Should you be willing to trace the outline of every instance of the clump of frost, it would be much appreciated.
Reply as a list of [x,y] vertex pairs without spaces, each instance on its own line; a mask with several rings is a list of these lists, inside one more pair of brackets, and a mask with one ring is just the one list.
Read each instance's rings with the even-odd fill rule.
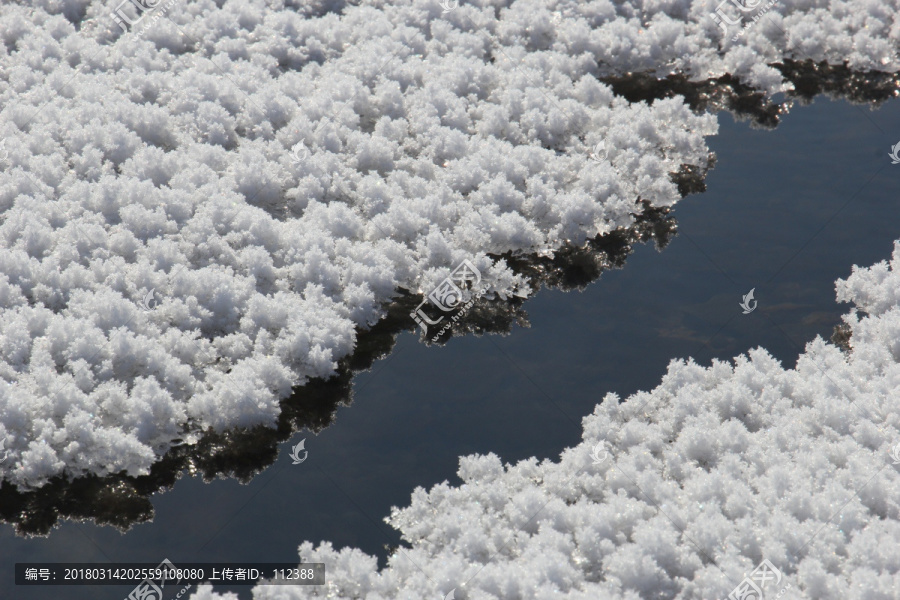
[[[261,2],[186,2],[140,38],[97,26],[108,10],[105,3],[80,3],[89,18],[78,32],[61,4],[2,5],[0,15],[6,32],[0,54],[0,135],[8,152],[0,184],[0,418],[10,456],[0,467],[2,478],[31,487],[57,475],[144,473],[176,437],[191,440],[201,430],[275,423],[281,398],[311,377],[327,377],[354,348],[357,329],[376,323],[399,288],[425,293],[466,258],[480,270],[491,293],[527,295],[527,282],[488,254],[527,253],[573,244],[633,224],[642,202],[669,207],[680,198],[670,175],[687,165],[705,169],[708,151],[704,138],[717,132],[714,116],[693,114],[679,98],[631,105],[595,79],[583,59],[531,50],[513,40],[495,49],[496,18],[479,13],[489,27],[454,27],[431,5],[361,6],[317,17]],[[594,161],[589,150],[605,138],[613,148],[608,161]]]
[[[708,599],[725,597],[765,558],[782,571],[786,599],[888,599],[900,588],[900,466],[892,463],[892,450],[900,437],[900,240],[890,261],[859,270],[837,285],[839,299],[854,302],[869,315],[851,314],[845,319],[852,330],[852,353],[845,353],[819,338],[809,343],[793,369],[785,369],[763,349],[755,349],[729,363],[717,361],[707,368],[690,361],[672,361],[659,387],[621,401],[612,393],[584,421],[583,443],[564,451],[559,462],[529,460],[506,466],[493,454],[460,458],[461,485],[438,484],[429,491],[417,488],[407,509],[394,509],[387,522],[401,531],[406,546],[389,557],[386,569],[378,570],[376,559],[355,549],[303,543],[298,550],[303,561],[327,564],[327,586],[257,586],[254,600],[293,600],[322,597],[367,600],[442,598],[455,587],[456,599],[576,600],[658,598]],[[220,600],[210,586],[204,586],[191,600]]]
[[[680,197],[670,175],[690,166],[702,172],[709,156],[704,137],[716,133],[715,117],[692,114],[679,97],[630,105],[597,78],[636,71],[683,72],[699,80],[729,72],[770,92],[782,81],[768,64],[785,56],[850,63],[853,68],[896,67],[896,0],[782,2],[772,14],[796,32],[817,32],[782,42],[780,30],[761,22],[737,42],[728,42],[709,20],[713,0],[668,2],[474,1],[445,14],[436,0],[347,4],[333,0],[199,0],[177,4],[139,24],[140,34],[124,34],[111,18],[108,0],[41,0],[0,5],[0,137],[4,151],[0,174],[0,416],[10,455],[0,467],[0,477],[22,486],[39,486],[55,475],[144,473],[173,440],[207,429],[274,422],[290,387],[334,373],[337,361],[354,350],[356,331],[376,322],[398,289],[427,292],[465,258],[480,268],[492,293],[526,295],[527,283],[493,255],[547,251],[631,225],[642,200],[655,207],[672,206]],[[606,151],[602,161],[591,155],[601,141]]]

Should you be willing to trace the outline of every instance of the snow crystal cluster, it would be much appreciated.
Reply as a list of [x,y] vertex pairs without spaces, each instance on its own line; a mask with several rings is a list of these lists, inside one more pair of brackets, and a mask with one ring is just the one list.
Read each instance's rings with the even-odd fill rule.
[[640,70],[662,74],[680,70],[700,79],[730,71],[766,89],[778,88],[777,73],[764,64],[785,55],[850,62],[855,68],[895,67],[896,6],[882,0],[784,3],[771,12],[783,28],[816,33],[779,46],[771,25],[761,22],[734,43],[710,21],[711,2],[462,2],[449,11],[435,0],[346,4],[336,0],[197,0],[163,3],[125,32],[113,18],[109,0],[38,0],[0,5],[0,435],[11,455],[0,466],[0,477],[23,486],[39,486],[55,475],[143,473],[174,440],[207,429],[275,422],[281,398],[309,378],[328,376],[354,347],[356,331],[375,322],[400,288],[425,293],[465,258],[479,267],[492,293],[527,295],[527,283],[490,254],[545,252],[632,224],[640,201],[668,207],[680,198],[670,175],[687,165],[704,170],[708,154],[704,139],[717,131],[714,116],[692,114],[679,98],[632,105],[615,96],[597,77]]
[[[769,598],[827,600],[896,598],[900,583],[900,348],[900,240],[890,262],[859,270],[837,285],[839,299],[858,305],[845,319],[852,332],[849,354],[819,338],[809,343],[794,369],[785,369],[763,349],[706,368],[689,361],[673,361],[659,388],[620,400],[612,393],[584,421],[583,443],[564,451],[559,462],[528,460],[505,467],[495,455],[462,457],[458,473],[462,485],[439,484],[430,490],[416,489],[409,507],[394,510],[387,522],[400,530],[407,546],[394,553],[380,572],[374,558],[350,547],[337,551],[329,543],[300,545],[301,560],[326,563],[328,583],[325,587],[257,586],[254,600],[291,600],[322,597],[367,600],[443,598],[452,590],[456,599],[576,600],[674,598],[702,600],[726,597],[762,560],[769,560],[782,574],[780,585],[764,590]],[[227,600],[207,585],[198,590],[191,600]]]

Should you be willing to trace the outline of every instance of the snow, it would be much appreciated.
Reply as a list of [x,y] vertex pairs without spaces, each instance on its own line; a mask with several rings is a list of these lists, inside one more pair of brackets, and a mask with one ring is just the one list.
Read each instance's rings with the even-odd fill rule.
[[[730,42],[711,20],[712,2],[464,2],[445,14],[437,1],[369,2],[254,0],[162,2],[127,34],[113,19],[107,0],[39,0],[0,5],[0,324],[0,413],[0,424],[11,456],[0,467],[0,478],[24,487],[43,485],[51,476],[121,472],[144,474],[177,437],[192,442],[200,430],[275,423],[281,398],[311,377],[327,377],[354,348],[357,330],[376,323],[397,291],[427,292],[465,258],[477,265],[491,294],[527,294],[527,282],[489,254],[546,252],[633,224],[641,199],[656,207],[672,206],[680,197],[669,175],[688,165],[705,170],[709,154],[704,137],[716,134],[715,116],[692,114],[679,97],[631,105],[597,80],[598,76],[648,70],[659,75],[681,71],[701,80],[728,71],[769,92],[783,87],[779,73],[765,64],[786,56],[848,63],[855,68],[896,68],[897,5],[883,0],[782,3],[771,10],[788,30],[815,32],[788,41],[764,19]],[[592,155],[602,141],[604,157]]]
[[[705,599],[726,597],[762,560],[769,560],[783,575],[778,590],[765,588],[766,598],[836,599],[895,599],[900,580],[900,339],[900,246],[897,240],[891,260],[868,268],[855,268],[849,279],[837,281],[838,299],[857,305],[844,319],[852,332],[850,353],[818,338],[808,343],[795,368],[785,369],[761,347],[728,362],[716,361],[706,368],[689,360],[673,360],[659,387],[624,400],[610,393],[584,421],[583,442],[562,452],[559,462],[530,459],[506,466],[493,454],[460,458],[460,485],[440,484],[427,491],[417,487],[407,508],[394,508],[386,521],[401,532],[404,544],[379,571],[376,558],[355,549],[305,542],[298,548],[301,561],[326,563],[327,586],[256,586],[253,600],[290,600],[321,597],[369,600],[443,598],[453,589],[457,600],[520,599],[565,600],[661,598]],[[224,600],[205,584],[191,600]]]

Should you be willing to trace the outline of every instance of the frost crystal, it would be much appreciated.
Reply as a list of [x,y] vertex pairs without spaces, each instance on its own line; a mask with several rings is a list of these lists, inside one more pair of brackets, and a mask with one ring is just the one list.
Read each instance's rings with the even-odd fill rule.
[[679,71],[701,79],[729,72],[765,90],[781,89],[779,73],[765,64],[786,56],[848,62],[852,68],[895,68],[895,2],[783,2],[753,28],[733,43],[710,21],[711,2],[463,2],[447,13],[436,0],[346,4],[338,0],[205,0],[161,3],[131,28],[112,20],[108,0],[41,1],[0,4],[0,141],[0,382],[0,426],[10,452],[0,476],[20,486],[39,486],[55,475],[145,473],[160,454],[188,431],[275,422],[281,397],[311,377],[327,377],[354,348],[357,330],[376,322],[398,289],[429,290],[465,258],[479,269],[493,294],[521,293],[526,282],[488,254],[542,252],[631,225],[639,203],[670,207],[680,196],[669,175],[688,165],[703,170],[708,153],[704,138],[717,132],[714,116],[692,114],[679,98],[630,105],[597,78],[641,70],[661,74]]
[[[703,368],[692,361],[672,361],[659,387],[621,401],[611,393],[584,421],[583,442],[563,452],[559,462],[529,460],[506,466],[493,454],[460,459],[461,485],[438,484],[429,491],[416,490],[408,507],[394,510],[387,521],[401,532],[406,545],[389,557],[386,568],[378,571],[376,559],[355,549],[303,543],[298,550],[304,561],[328,564],[327,587],[258,586],[253,600],[442,598],[448,589],[457,585],[457,597],[584,600],[654,598],[724,598],[764,559],[781,571],[788,599],[894,598],[900,579],[900,469],[893,461],[900,434],[900,240],[890,262],[859,270],[837,284],[839,300],[851,301],[869,314],[861,319],[854,311],[844,318],[852,332],[852,352],[846,353],[819,338],[809,343],[793,369],[785,369],[763,349]],[[223,599],[205,585],[191,600]],[[612,456],[599,462],[594,459],[599,442]]]

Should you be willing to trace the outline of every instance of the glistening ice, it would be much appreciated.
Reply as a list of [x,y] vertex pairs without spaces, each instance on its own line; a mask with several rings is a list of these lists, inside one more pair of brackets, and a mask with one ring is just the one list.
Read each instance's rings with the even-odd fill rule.
[[[559,462],[531,459],[505,466],[493,453],[460,458],[460,485],[438,484],[428,491],[417,487],[407,508],[394,508],[387,522],[402,533],[403,544],[379,571],[376,558],[353,548],[335,549],[329,542],[299,546],[301,561],[327,563],[327,586],[256,586],[253,600],[445,598],[451,590],[468,599],[518,598],[524,600],[630,600],[640,598],[724,599],[761,560],[788,566],[778,587],[767,589],[765,597],[819,600],[894,598],[900,585],[900,273],[900,244],[897,240],[891,260],[861,269],[837,283],[837,299],[856,305],[843,319],[850,332],[849,352],[819,338],[809,342],[794,368],[786,369],[764,349],[756,348],[734,359],[703,366],[691,360],[673,360],[659,387],[624,399],[609,393],[584,420],[583,442],[562,452]],[[205,584],[190,600],[230,600],[235,596],[215,593]]]
[[787,57],[849,63],[853,69],[896,69],[896,2],[783,2],[771,11],[781,28],[761,21],[734,42],[709,20],[713,2],[630,3],[468,2],[445,14],[437,2],[381,3],[224,1],[180,2],[126,32],[111,19],[106,1],[65,0],[0,6],[0,138],[3,144],[0,201],[0,433],[10,454],[0,467],[3,479],[24,487],[39,486],[55,475],[143,473],[179,438],[191,443],[199,431],[275,422],[282,397],[311,377],[327,377],[354,348],[357,331],[376,322],[398,290],[427,291],[465,258],[478,266],[492,295],[528,295],[527,283],[491,254],[546,252],[630,225],[644,205],[670,207],[681,197],[670,175],[688,166],[703,171],[709,160],[704,138],[717,132],[714,116],[693,114],[679,98],[629,104],[597,78],[634,72],[683,73],[696,81],[729,73],[768,93],[785,87],[772,62]]

